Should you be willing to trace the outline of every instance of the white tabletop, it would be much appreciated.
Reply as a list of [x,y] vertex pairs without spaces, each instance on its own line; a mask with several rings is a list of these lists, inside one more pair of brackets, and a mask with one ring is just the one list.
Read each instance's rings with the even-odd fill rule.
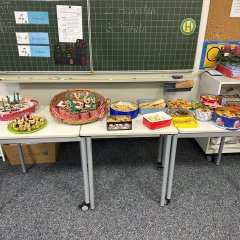
[[64,124],[54,119],[51,115],[49,111],[49,107],[47,106],[42,106],[37,109],[37,111],[32,114],[37,115],[38,115],[46,118],[47,122],[47,124],[45,128],[34,133],[28,134],[15,134],[8,131],[7,126],[9,122],[7,121],[0,121],[0,139],[16,139],[37,138],[60,138],[79,137],[80,133],[80,130],[81,126],[79,125],[70,125]]
[[197,133],[201,134],[202,133],[229,133],[231,135],[232,133],[240,135],[240,130],[235,131],[229,130],[225,130],[215,126],[213,124],[211,121],[205,122],[198,121],[198,127],[196,128],[178,128],[179,133]]
[[132,120],[132,130],[120,130],[108,131],[107,128],[106,118],[104,118],[93,123],[82,125],[80,133],[81,136],[102,137],[112,137],[116,136],[129,137],[146,137],[163,135],[172,134],[177,134],[178,130],[172,125],[168,127],[151,130],[144,125],[143,124],[142,115],[138,115],[138,117]]

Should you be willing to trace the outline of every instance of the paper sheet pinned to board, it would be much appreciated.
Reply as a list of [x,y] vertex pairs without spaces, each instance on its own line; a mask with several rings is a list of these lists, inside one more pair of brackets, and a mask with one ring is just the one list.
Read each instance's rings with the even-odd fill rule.
[[82,6],[77,6],[61,5],[57,5],[57,16],[58,24],[59,42],[62,42],[75,43],[77,39],[83,39],[82,18]]
[[231,17],[240,17],[240,0],[233,0],[232,3],[231,11],[230,16]]

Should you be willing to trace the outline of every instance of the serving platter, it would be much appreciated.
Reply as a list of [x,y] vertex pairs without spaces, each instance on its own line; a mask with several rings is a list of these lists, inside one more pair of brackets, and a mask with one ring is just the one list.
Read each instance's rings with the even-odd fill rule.
[[30,131],[19,131],[15,130],[12,126],[13,122],[12,120],[8,125],[7,128],[11,133],[18,134],[30,134],[38,131],[44,129],[47,124],[47,120],[45,119],[43,119],[43,123],[39,126],[39,128],[34,129]]

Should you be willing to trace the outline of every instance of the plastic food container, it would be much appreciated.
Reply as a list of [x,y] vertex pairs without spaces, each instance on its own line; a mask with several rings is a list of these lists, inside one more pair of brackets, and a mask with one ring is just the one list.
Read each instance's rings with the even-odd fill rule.
[[139,109],[138,108],[137,104],[132,102],[124,102],[120,101],[118,102],[112,103],[110,107],[110,115],[130,115],[131,117],[131,119],[133,119],[137,117]]
[[143,124],[148,127],[148,128],[152,130],[167,127],[171,125],[171,123],[172,117],[165,113],[166,112],[159,111],[161,112],[157,112],[143,115]]
[[[163,108],[159,108],[151,107],[153,108],[143,107],[139,106],[139,104],[149,102],[153,102],[159,100],[157,99],[139,99],[138,98],[137,103],[139,107],[139,114],[143,115],[145,114],[157,112],[161,111],[165,112],[169,109],[165,107]],[[166,107],[166,102],[165,105]]]
[[226,104],[226,106],[234,108],[240,109],[240,101],[227,101]]
[[196,108],[194,111],[195,118],[199,121],[210,121],[212,118],[212,110],[210,108],[206,107],[198,107],[200,108]]
[[198,124],[194,117],[190,116],[188,117],[181,117],[175,118],[172,120],[175,127],[180,128],[195,128],[199,125]]
[[219,104],[221,103],[221,99],[215,95],[211,94],[201,94],[200,97],[201,101],[202,100],[205,105],[212,104]]
[[180,117],[192,117],[193,115],[191,111],[183,108],[177,108],[175,109],[170,109],[169,108],[168,113],[172,118],[173,119]]
[[240,98],[238,94],[234,94],[236,95],[218,95],[221,101],[221,105],[225,105],[227,101],[240,101]]
[[191,109],[192,107],[191,103],[190,103],[187,101],[181,98],[178,99],[174,101],[170,101],[168,102],[168,106],[170,109],[174,108],[178,108]]

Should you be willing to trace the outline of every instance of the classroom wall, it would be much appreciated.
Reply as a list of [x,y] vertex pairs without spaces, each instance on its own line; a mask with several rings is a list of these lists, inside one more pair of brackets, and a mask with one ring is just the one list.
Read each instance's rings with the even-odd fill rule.
[[175,99],[179,97],[183,97],[189,100],[193,99],[197,93],[197,89],[195,88],[190,92],[168,93],[164,92],[164,83],[155,83],[91,83],[86,83],[78,84],[74,83],[68,84],[61,83],[43,84],[42,83],[36,84],[21,84],[21,94],[30,95],[33,99],[37,99],[41,105],[48,105],[54,95],[64,90],[73,88],[86,89],[92,89],[99,93],[106,98],[110,98],[112,102],[121,100],[124,101],[135,101],[140,98],[163,98],[169,100]]
[[13,94],[14,91],[17,92],[21,91],[20,90],[20,85],[18,84],[6,84],[0,83],[0,98],[7,96],[5,95],[9,95],[9,96]]

